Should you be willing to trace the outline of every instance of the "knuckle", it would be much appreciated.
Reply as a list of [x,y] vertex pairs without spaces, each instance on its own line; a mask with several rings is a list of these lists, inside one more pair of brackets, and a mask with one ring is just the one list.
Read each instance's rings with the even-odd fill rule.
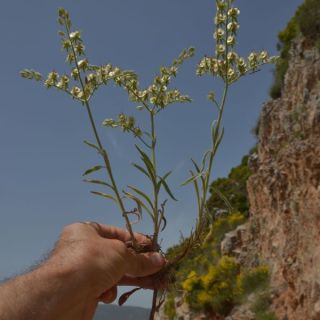
[[82,223],[71,223],[73,224],[68,224],[63,227],[62,232],[63,236],[65,234],[69,234],[74,232],[76,228],[77,229],[81,224]]

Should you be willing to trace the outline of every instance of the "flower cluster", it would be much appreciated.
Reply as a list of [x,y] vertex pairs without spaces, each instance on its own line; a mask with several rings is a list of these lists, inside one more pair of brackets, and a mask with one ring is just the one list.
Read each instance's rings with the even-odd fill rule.
[[20,76],[27,79],[32,80],[41,81],[42,79],[42,75],[38,72],[33,70],[25,69],[21,71],[20,72]]
[[259,53],[253,52],[246,58],[240,57],[234,50],[236,43],[237,32],[240,26],[238,22],[240,11],[238,8],[232,6],[233,0],[217,0],[217,10],[215,18],[215,31],[213,35],[216,42],[215,56],[211,57],[205,56],[198,65],[197,72],[199,76],[206,74],[210,74],[222,78],[225,83],[231,84],[238,80],[242,76],[248,73],[257,70],[262,65],[268,63],[275,63],[277,57],[269,57],[267,52],[263,51]]
[[179,90],[175,89],[171,90],[168,89],[170,82],[174,77],[176,77],[179,66],[183,64],[185,60],[188,59],[194,55],[194,48],[190,48],[182,51],[182,53],[174,61],[172,65],[168,67],[161,67],[159,75],[156,76],[151,84],[147,88],[143,90],[139,90],[138,85],[138,79],[129,79],[129,81],[124,81],[121,85],[127,90],[130,100],[136,102],[140,102],[146,105],[152,104],[158,111],[166,107],[170,104],[178,102],[182,103],[191,101],[190,96],[182,95]]
[[143,134],[140,128],[135,126],[136,120],[135,122],[135,118],[131,116],[127,116],[123,113],[122,113],[118,115],[118,120],[108,119],[103,120],[103,125],[108,127],[115,128],[120,127],[123,131],[124,132],[131,132],[133,133],[135,137],[139,137]]

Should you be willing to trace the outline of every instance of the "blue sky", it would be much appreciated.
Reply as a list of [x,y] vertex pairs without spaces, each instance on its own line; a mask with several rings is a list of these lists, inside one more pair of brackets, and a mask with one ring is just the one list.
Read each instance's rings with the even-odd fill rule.
[[[0,2],[1,65],[0,148],[0,278],[8,277],[20,272],[34,263],[52,247],[64,225],[76,221],[94,220],[103,223],[125,226],[117,209],[109,202],[90,195],[90,186],[82,182],[81,174],[89,167],[99,163],[98,156],[82,143],[83,139],[93,140],[85,110],[65,95],[19,78],[19,71],[24,68],[33,68],[45,74],[53,69],[61,73],[67,71],[57,34],[57,9],[62,6],[70,11],[74,26],[82,31],[89,59],[96,64],[111,62],[115,65],[134,70],[139,74],[142,86],[149,84],[161,65],[168,65],[184,48],[192,46],[196,47],[196,56],[183,66],[174,85],[193,98],[193,103],[186,105],[175,105],[162,112],[157,120],[160,168],[163,172],[174,169],[170,182],[179,201],[167,205],[168,228],[162,235],[164,248],[176,243],[180,236],[179,231],[187,234],[195,220],[195,207],[191,187],[179,188],[180,183],[187,177],[191,157],[198,159],[209,148],[210,121],[215,115],[215,111],[206,98],[209,89],[219,91],[220,83],[208,77],[200,78],[195,77],[195,65],[204,54],[211,55],[213,51],[213,30],[214,0],[171,0],[153,1],[147,0],[69,1],[12,0]],[[232,87],[224,119],[225,137],[214,166],[214,177],[226,175],[230,168],[238,164],[244,154],[256,143],[250,131],[254,127],[263,104],[269,99],[268,92],[272,79],[272,67],[265,67],[262,71],[247,77]],[[241,9],[238,53],[244,55],[254,50],[266,49],[272,54],[276,54],[277,34],[286,24],[302,0],[239,0],[234,3]],[[99,127],[101,137],[110,151],[115,173],[121,187],[134,183],[148,191],[148,184],[129,164],[138,158],[133,147],[134,139],[120,132]],[[101,90],[94,101],[93,112],[98,123],[121,112],[136,114],[142,125],[144,120],[122,90],[111,86]],[[150,294],[138,294],[129,303],[148,307]],[[147,217],[136,229],[148,233],[150,222]]]

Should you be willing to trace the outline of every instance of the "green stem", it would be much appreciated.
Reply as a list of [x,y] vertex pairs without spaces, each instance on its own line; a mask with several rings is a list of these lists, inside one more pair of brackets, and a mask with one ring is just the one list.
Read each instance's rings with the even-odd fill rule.
[[[113,190],[116,196],[117,202],[119,206],[126,223],[127,228],[130,234],[134,248],[137,248],[137,244],[134,235],[131,224],[126,211],[116,183],[113,174],[112,170],[111,165],[107,151],[104,149],[99,136],[95,123],[91,110],[90,105],[87,99],[85,99],[84,102],[94,134],[97,144],[99,148],[105,164],[107,172],[112,184]],[[79,76],[79,80],[82,88],[82,91],[85,92],[85,86],[81,76],[81,72],[78,65],[78,61],[74,46],[71,38],[70,37],[70,31],[66,23],[65,24],[68,36],[69,42],[70,40],[72,52],[74,56],[76,68],[77,68]]]
[[[206,173],[204,186],[203,189],[202,199],[198,217],[198,222],[196,230],[197,230],[198,236],[201,232],[201,229],[203,225],[204,220],[204,214],[207,196],[212,169],[213,163],[217,150],[217,146],[213,140],[208,166],[208,169]],[[221,123],[226,101],[229,86],[227,81],[225,84],[223,96],[220,105],[218,118],[216,128],[217,132],[220,132]]]
[[157,247],[159,229],[159,225],[158,202],[157,178],[156,147],[156,137],[155,120],[155,116],[153,111],[150,111],[151,134],[151,159],[154,169],[155,182],[153,183],[154,205],[154,230],[153,241],[154,247]]
[[[213,163],[218,147],[213,139],[212,146],[209,160],[208,169],[206,173],[201,204],[198,217],[198,221],[196,229],[198,231],[196,235],[200,235],[204,220],[204,214],[206,203],[207,196],[209,188],[209,185],[211,174]],[[225,39],[224,43],[226,50],[224,58],[227,64],[225,74],[222,78],[223,78],[225,84],[222,99],[220,105],[216,104],[218,108],[219,112],[216,127],[216,132],[220,134],[220,129],[227,96],[229,86],[228,77],[228,70],[229,68],[227,56],[228,56],[228,46],[227,42],[228,34],[227,23],[225,23]],[[229,10],[230,4],[228,1],[228,6],[227,10]]]

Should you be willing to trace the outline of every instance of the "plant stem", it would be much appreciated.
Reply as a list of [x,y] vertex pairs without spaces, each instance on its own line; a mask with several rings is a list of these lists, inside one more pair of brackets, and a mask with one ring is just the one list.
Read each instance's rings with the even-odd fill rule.
[[[153,251],[158,251],[158,240],[159,228],[158,197],[159,192],[157,188],[157,174],[156,151],[156,138],[155,119],[155,115],[152,109],[150,112],[151,132],[151,160],[153,165],[154,171],[155,180],[153,184],[154,202],[154,232],[152,242],[153,240]],[[158,290],[154,288],[153,294],[151,311],[150,312],[149,320],[153,320],[156,312],[157,306],[157,300]]]
[[[127,228],[132,240],[133,248],[137,248],[137,244],[134,235],[131,224],[126,211],[121,197],[116,183],[114,178],[111,165],[107,151],[103,147],[95,123],[91,110],[90,105],[87,98],[85,98],[84,102],[94,134],[97,144],[100,150],[100,153],[103,158],[109,178],[110,178],[113,189],[116,196],[117,202],[119,206],[126,223]],[[79,80],[82,88],[82,91],[85,92],[85,86],[81,76],[81,72],[79,68],[77,56],[72,40],[70,37],[70,30],[67,24],[65,24],[69,40],[71,44],[71,48],[74,56],[76,68],[77,68],[79,76]]]
[[[209,181],[211,174],[213,163],[214,158],[216,154],[218,146],[215,143],[215,141],[213,141],[209,160],[208,169],[206,173],[204,186],[203,187],[202,199],[198,217],[198,224],[196,230],[196,235],[200,235],[203,222],[205,208],[207,195],[209,187]],[[220,132],[221,123],[225,105],[226,100],[229,86],[227,81],[226,83],[225,81],[225,85],[222,99],[219,108],[219,113],[216,128],[216,132]]]
[[153,183],[154,205],[154,229],[153,242],[155,248],[158,241],[159,226],[158,201],[157,178],[156,147],[156,139],[155,120],[155,116],[153,111],[150,111],[151,134],[151,159],[154,169],[155,182]]
[[153,292],[152,305],[151,312],[150,310],[149,320],[153,320],[156,312],[157,301],[157,297],[158,291],[156,288]]

